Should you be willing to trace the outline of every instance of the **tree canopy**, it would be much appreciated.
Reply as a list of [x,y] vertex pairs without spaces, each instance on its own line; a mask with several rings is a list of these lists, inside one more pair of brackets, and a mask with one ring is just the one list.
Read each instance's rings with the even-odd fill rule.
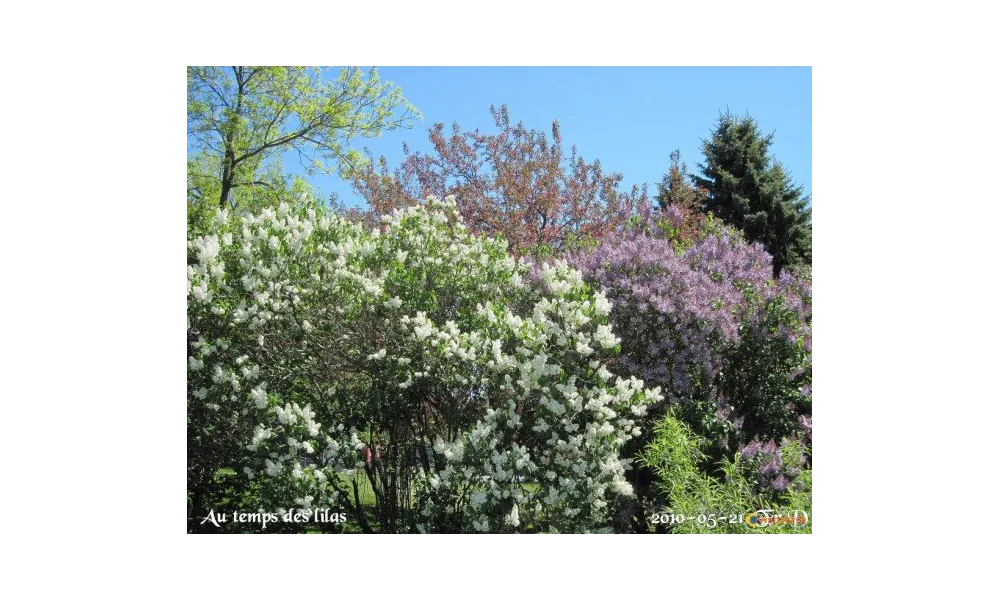
[[187,77],[189,149],[196,153],[194,177],[189,160],[189,199],[208,200],[209,190],[220,207],[233,206],[233,190],[245,187],[256,187],[276,193],[281,189],[271,173],[260,172],[285,152],[294,151],[307,172],[335,172],[344,162],[355,163],[361,160],[360,154],[346,147],[357,137],[376,137],[385,131],[410,125],[417,112],[403,97],[401,89],[379,79],[377,69],[343,68],[336,79],[324,77],[324,69],[313,67],[232,66],[228,67],[188,67]]
[[544,131],[528,128],[522,123],[512,123],[507,106],[490,107],[498,132],[462,131],[456,122],[449,136],[440,122],[428,130],[433,153],[412,153],[404,146],[406,157],[398,168],[391,171],[384,157],[378,163],[378,169],[372,161],[351,173],[352,186],[367,202],[374,217],[390,214],[395,208],[414,204],[426,195],[455,196],[461,213],[473,232],[491,236],[502,235],[514,254],[520,255],[559,251],[575,242],[599,239],[608,232],[618,228],[648,202],[646,191],[635,186],[629,191],[618,190],[623,177],[620,173],[604,173],[599,160],[588,162],[578,155],[575,146],[565,151],[558,121],[553,121],[550,140]]
[[692,176],[692,183],[708,191],[704,207],[726,222],[742,230],[750,242],[761,242],[774,258],[775,275],[787,265],[811,264],[811,212],[808,195],[804,197],[802,187],[794,184],[786,170],[768,153],[775,134],[763,134],[757,122],[750,115],[739,117],[727,112],[721,116],[709,139],[703,141],[702,148],[707,160],[700,166],[701,174]]

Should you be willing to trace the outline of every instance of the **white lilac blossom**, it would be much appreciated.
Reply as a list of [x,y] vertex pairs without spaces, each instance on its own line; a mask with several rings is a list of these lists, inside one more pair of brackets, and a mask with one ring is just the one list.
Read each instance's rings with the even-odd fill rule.
[[265,408],[267,404],[267,395],[265,390],[260,386],[259,386],[251,391],[250,396],[253,401],[256,408],[261,409]]
[[505,523],[513,527],[516,527],[520,525],[519,513],[518,509],[518,505],[515,503],[512,508],[510,513],[505,518]]
[[[638,432],[638,419],[661,394],[636,379],[616,379],[607,368],[619,341],[607,320],[613,303],[589,289],[578,271],[562,260],[537,267],[508,257],[505,242],[468,234],[453,199],[434,199],[396,212],[372,230],[315,207],[284,204],[252,214],[230,214],[212,221],[189,244],[189,381],[189,394],[201,404],[210,401],[218,410],[189,412],[189,418],[209,419],[196,424],[193,445],[206,450],[195,458],[240,454],[241,474],[272,511],[286,506],[350,508],[346,482],[385,458],[380,443],[401,413],[386,406],[433,412],[407,447],[420,450],[420,439],[435,440],[417,463],[398,462],[387,468],[408,469],[407,478],[417,482],[413,510],[419,530],[510,531],[529,524],[538,531],[589,531],[606,522],[613,497],[631,493],[620,451]],[[239,445],[222,453],[213,449],[232,440]],[[230,465],[218,462],[201,470],[212,473]],[[526,490],[524,481],[537,481],[537,489]],[[422,405],[430,393],[438,404]]]

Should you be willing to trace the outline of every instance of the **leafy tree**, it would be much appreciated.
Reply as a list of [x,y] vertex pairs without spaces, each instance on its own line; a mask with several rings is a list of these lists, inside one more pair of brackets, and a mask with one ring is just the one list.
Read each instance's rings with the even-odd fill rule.
[[308,172],[333,172],[345,161],[349,163],[361,160],[357,152],[344,149],[355,137],[377,137],[384,131],[407,126],[416,113],[403,97],[400,89],[380,80],[375,69],[344,68],[336,80],[323,79],[323,69],[314,67],[272,67],[234,66],[230,67],[189,67],[187,75],[189,145],[202,154],[199,176],[189,180],[189,199],[193,190],[207,200],[207,190],[217,191],[217,202],[221,208],[234,203],[234,189],[253,186],[280,191],[273,178],[261,175],[261,169],[287,151],[295,151]]
[[[189,230],[197,232],[204,229],[206,220],[211,219],[218,208],[221,189],[220,175],[222,171],[220,158],[204,151],[200,151],[187,160],[187,212]],[[267,206],[275,207],[283,199],[300,197],[303,188],[308,190],[308,194],[312,196],[312,188],[300,177],[293,177],[290,182],[280,161],[274,161],[260,168],[254,176],[254,181],[245,185],[237,184],[230,190],[228,203],[232,206],[238,206],[242,210],[258,210]],[[292,189],[300,189],[300,194],[294,194]]]
[[[280,161],[272,161],[259,170],[255,178],[262,183],[235,186],[230,193],[230,204],[239,207],[239,212],[257,212],[265,208],[276,208],[281,202],[291,200],[316,206],[323,204],[313,188],[302,175],[287,176]],[[188,160],[188,194],[187,215],[189,232],[196,235],[204,231],[217,212],[221,183],[218,176],[220,160],[202,151]],[[333,207],[337,200],[334,194],[328,201]]]
[[679,149],[670,153],[670,168],[658,185],[658,193],[654,198],[662,209],[669,205],[676,205],[690,211],[701,210],[706,200],[707,193],[705,189],[691,185],[686,163],[681,162]]
[[692,176],[692,182],[708,191],[704,207],[726,222],[742,230],[750,242],[760,242],[774,258],[775,275],[787,265],[811,264],[811,211],[808,207],[808,197],[802,195],[802,187],[794,185],[788,173],[768,153],[774,134],[764,135],[756,121],[749,116],[738,117],[726,112],[720,119],[710,138],[702,141],[706,162],[700,165],[701,175]]
[[504,237],[515,255],[555,253],[581,241],[598,239],[621,226],[642,206],[648,203],[646,191],[635,186],[628,192],[619,191],[622,174],[604,173],[598,160],[589,163],[577,155],[575,147],[564,151],[558,121],[553,122],[551,143],[544,132],[512,123],[506,105],[489,109],[498,129],[497,133],[463,132],[455,122],[450,137],[445,133],[443,124],[437,123],[428,131],[433,153],[411,153],[404,144],[405,159],[397,169],[391,170],[383,157],[376,167],[371,161],[351,174],[353,187],[368,203],[373,217],[378,218],[401,206],[412,205],[427,195],[456,196],[460,210],[472,232]]

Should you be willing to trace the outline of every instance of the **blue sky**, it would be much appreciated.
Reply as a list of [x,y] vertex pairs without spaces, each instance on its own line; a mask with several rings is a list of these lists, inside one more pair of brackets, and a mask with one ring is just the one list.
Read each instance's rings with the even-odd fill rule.
[[[376,156],[385,155],[393,167],[402,160],[401,143],[405,141],[413,151],[428,151],[427,128],[437,122],[458,122],[464,130],[495,131],[489,112],[490,104],[508,104],[512,120],[549,132],[552,120],[559,119],[565,149],[574,145],[586,160],[600,159],[604,170],[623,173],[623,188],[648,182],[651,195],[669,165],[669,153],[678,148],[691,173],[702,160],[700,139],[708,136],[721,111],[749,112],[766,132],[775,132],[772,153],[804,188],[806,194],[811,194],[812,79],[810,67],[661,67],[626,68],[554,67],[479,68],[427,67],[379,67],[380,77],[400,86],[407,99],[420,110],[424,118],[411,129],[388,132],[378,139],[356,140],[354,148],[370,147]],[[325,198],[335,191],[348,206],[361,203],[348,184],[333,176],[317,175],[308,179]],[[286,169],[295,174],[303,170],[293,155],[286,155]]]

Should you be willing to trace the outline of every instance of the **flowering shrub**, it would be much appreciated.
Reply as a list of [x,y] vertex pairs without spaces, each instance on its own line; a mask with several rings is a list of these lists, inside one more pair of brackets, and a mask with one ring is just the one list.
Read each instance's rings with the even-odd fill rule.
[[811,287],[808,282],[783,272],[780,277],[755,297],[753,306],[742,326],[739,342],[725,350],[726,368],[717,381],[721,395],[726,399],[732,420],[741,433],[737,443],[742,444],[754,437],[775,440],[794,434],[811,445]]
[[747,245],[736,231],[703,219],[701,232],[690,231],[691,217],[678,207],[670,206],[631,229],[610,235],[598,249],[572,254],[568,262],[581,270],[588,281],[600,287],[614,304],[611,319],[614,330],[623,338],[623,352],[616,365],[620,371],[663,386],[668,399],[682,408],[681,414],[701,433],[717,441],[721,450],[731,450],[757,436],[775,440],[796,430],[800,416],[809,414],[811,292],[806,284],[785,274],[778,282],[772,279],[771,257],[759,245]]
[[188,306],[189,523],[196,521],[223,496],[216,483],[220,471],[230,472],[228,494],[246,507],[272,512],[334,508],[354,513],[363,529],[370,529],[358,495],[358,478],[367,478],[375,497],[375,516],[382,531],[590,531],[607,524],[609,502],[631,492],[619,450],[639,432],[636,421],[661,395],[634,377],[618,378],[607,369],[621,342],[607,323],[612,304],[563,261],[541,267],[535,280],[527,263],[509,258],[505,242],[469,235],[452,199],[431,198],[425,204],[396,211],[373,230],[311,207],[285,204],[250,215],[219,213],[202,234],[189,240]]
[[676,207],[669,207],[654,227],[646,225],[614,234],[597,249],[572,255],[569,262],[580,269],[587,279],[600,286],[617,307],[611,315],[615,331],[625,334],[621,364],[627,372],[662,383],[672,398],[681,399],[704,393],[723,366],[722,347],[738,338],[741,319],[746,310],[746,299],[740,284],[759,285],[765,277],[769,257],[758,249],[735,243],[727,231],[723,236],[685,236],[683,243],[671,233],[683,231],[684,217]]
[[[749,469],[750,457],[733,462],[734,453],[762,440],[788,440],[811,445],[811,290],[805,281],[786,274],[774,281],[770,256],[758,245],[746,244],[739,233],[708,216],[693,215],[676,206],[667,206],[657,214],[644,214],[628,229],[607,236],[599,248],[570,254],[569,262],[614,303],[610,322],[622,341],[622,352],[611,371],[663,386],[667,401],[649,411],[643,436],[629,443],[625,453],[640,454],[667,443],[653,439],[651,424],[663,418],[667,410],[704,442],[698,447],[706,453],[691,466],[699,470],[698,491],[686,490],[684,498],[712,498],[712,486],[722,485],[716,465],[722,464],[731,469]],[[622,530],[645,531],[649,525],[645,518],[655,508],[656,488],[669,485],[669,470],[643,469],[634,476],[637,499],[623,503],[628,516],[617,523]],[[782,486],[781,473],[775,473],[767,482]]]

